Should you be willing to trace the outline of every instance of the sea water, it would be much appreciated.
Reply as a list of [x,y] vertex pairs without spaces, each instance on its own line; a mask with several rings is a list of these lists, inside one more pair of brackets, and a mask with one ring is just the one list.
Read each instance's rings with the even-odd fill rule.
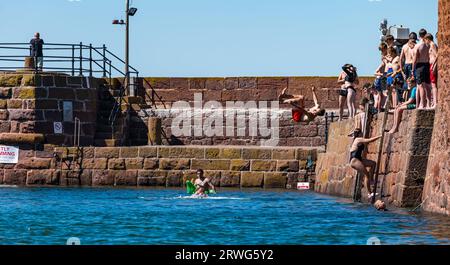
[[25,244],[64,245],[69,238],[78,238],[82,245],[130,245],[153,244],[219,244],[223,245],[238,244],[251,244],[358,245],[365,245],[368,239],[376,237],[384,244],[450,244],[450,218],[426,214],[412,213],[406,210],[393,210],[386,212],[379,212],[369,206],[310,192],[221,190],[217,195],[206,198],[196,199],[186,195],[182,189],[42,188],[25,188],[3,187],[0,191],[0,244]]

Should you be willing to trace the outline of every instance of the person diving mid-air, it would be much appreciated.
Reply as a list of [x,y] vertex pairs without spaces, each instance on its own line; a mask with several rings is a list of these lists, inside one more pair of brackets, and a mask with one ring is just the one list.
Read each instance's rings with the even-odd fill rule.
[[215,187],[211,182],[210,178],[205,178],[204,176],[204,172],[202,169],[198,169],[197,172],[197,178],[194,183],[195,189],[194,197],[195,196],[201,196],[205,197],[209,194],[214,193],[216,192]]
[[321,108],[318,98],[316,94],[316,88],[313,86],[311,89],[314,103],[314,107],[310,108],[311,109],[306,109],[305,104],[305,95],[291,95],[286,93],[288,88],[283,89],[279,98],[280,103],[289,104],[293,106],[292,113],[292,119],[296,122],[310,122],[314,121],[316,117],[320,116],[324,116],[326,112],[325,109]]

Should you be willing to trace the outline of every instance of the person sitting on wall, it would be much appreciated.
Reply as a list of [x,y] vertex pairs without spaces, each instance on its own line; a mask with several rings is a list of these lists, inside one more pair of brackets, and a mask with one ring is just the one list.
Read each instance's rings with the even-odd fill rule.
[[202,169],[198,169],[197,172],[197,178],[194,183],[194,185],[196,188],[195,196],[207,196],[207,193],[212,190],[215,191],[215,187],[211,182],[209,178],[205,178],[204,176],[204,172]]
[[315,106],[309,109],[305,109],[305,96],[301,95],[290,95],[286,93],[287,88],[284,89],[279,97],[280,103],[290,104],[294,107],[292,110],[293,120],[296,122],[312,122],[318,116],[324,116],[326,112],[325,109],[322,109],[318,100],[316,93],[316,89],[313,85],[311,89]]
[[[374,142],[381,138],[381,136],[376,137],[369,139],[364,139],[361,130],[356,130],[353,134],[353,141],[352,145],[350,149],[350,166],[358,172],[362,176],[364,176],[364,185],[367,189],[369,193],[368,198],[370,201],[374,195],[372,191],[370,184],[373,178],[376,162],[371,160],[363,159],[363,153],[365,149],[366,144]],[[370,167],[370,172],[365,168]]]
[[390,129],[389,134],[393,134],[398,132],[400,124],[402,120],[402,115],[405,110],[413,110],[417,108],[416,102],[417,88],[415,79],[412,76],[409,80],[409,86],[412,87],[410,98],[405,102],[398,106],[394,111],[394,117],[393,126],[391,130]]

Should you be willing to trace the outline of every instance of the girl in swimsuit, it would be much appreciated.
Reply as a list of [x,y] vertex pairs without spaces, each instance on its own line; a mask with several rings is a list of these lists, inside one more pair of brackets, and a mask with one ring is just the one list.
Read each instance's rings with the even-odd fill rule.
[[[358,172],[362,176],[364,176],[364,185],[367,189],[369,193],[367,198],[371,199],[374,195],[370,183],[372,180],[376,164],[374,161],[365,159],[363,157],[363,153],[367,144],[374,142],[381,138],[381,136],[376,137],[369,139],[363,138],[362,131],[358,130],[354,132],[353,137],[354,139],[350,151],[350,166]],[[370,172],[365,168],[370,167]]]
[[350,64],[347,64],[342,67],[343,70],[340,75],[338,79],[338,83],[343,85],[339,93],[339,105],[340,109],[339,116],[339,120],[342,120],[344,103],[347,102],[347,105],[349,114],[349,118],[353,118],[356,114],[356,109],[355,105],[356,97],[356,91],[355,87],[359,84],[359,80],[356,67]]

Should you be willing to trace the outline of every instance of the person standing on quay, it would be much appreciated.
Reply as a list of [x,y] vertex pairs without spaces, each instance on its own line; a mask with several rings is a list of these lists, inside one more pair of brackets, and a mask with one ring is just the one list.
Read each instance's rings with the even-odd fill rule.
[[35,63],[35,69],[39,71],[43,71],[43,46],[44,42],[40,37],[40,33],[38,32],[34,34],[34,38],[30,41],[30,56],[34,57]]

